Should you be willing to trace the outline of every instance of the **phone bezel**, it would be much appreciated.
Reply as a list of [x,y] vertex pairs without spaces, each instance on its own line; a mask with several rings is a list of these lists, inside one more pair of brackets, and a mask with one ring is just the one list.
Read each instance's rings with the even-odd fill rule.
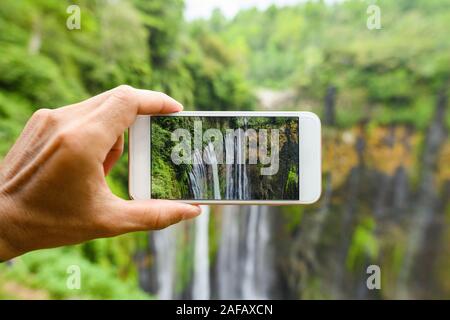
[[[314,113],[308,112],[287,112],[279,111],[275,112],[209,111],[187,111],[174,114],[169,114],[164,116],[188,116],[221,117],[239,117],[243,116],[252,117],[264,116],[271,117],[299,117],[299,123],[299,200],[174,200],[181,202],[195,204],[228,205],[236,204],[241,205],[278,205],[301,204],[308,204],[316,202],[320,198],[321,190],[321,125],[320,120]],[[129,131],[129,193],[131,199],[142,200],[151,199],[151,161],[150,116],[138,116],[135,122]]]

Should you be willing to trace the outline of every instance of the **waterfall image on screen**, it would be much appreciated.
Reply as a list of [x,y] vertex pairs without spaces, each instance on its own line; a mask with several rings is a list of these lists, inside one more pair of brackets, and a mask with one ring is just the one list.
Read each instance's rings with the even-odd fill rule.
[[151,197],[156,199],[191,200],[299,200],[299,117],[262,117],[258,116],[238,117],[156,116],[151,118]]

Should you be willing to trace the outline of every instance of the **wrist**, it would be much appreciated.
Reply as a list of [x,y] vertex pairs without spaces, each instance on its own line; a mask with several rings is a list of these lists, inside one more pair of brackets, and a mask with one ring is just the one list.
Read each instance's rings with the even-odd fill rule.
[[3,262],[7,261],[17,256],[19,255],[11,248],[7,242],[2,239],[0,239],[0,263]]
[[8,217],[11,213],[9,209],[8,210],[7,199],[0,194],[0,262],[4,262],[20,255],[20,254],[11,243],[10,233],[14,227],[9,223],[9,219]]

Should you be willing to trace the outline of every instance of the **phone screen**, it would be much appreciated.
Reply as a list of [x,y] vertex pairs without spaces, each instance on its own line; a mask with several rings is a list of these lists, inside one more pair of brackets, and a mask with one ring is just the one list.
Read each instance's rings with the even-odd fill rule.
[[186,200],[251,200],[256,201],[273,200],[299,200],[299,117],[241,116],[155,116],[150,118],[151,142],[151,197],[157,199]]

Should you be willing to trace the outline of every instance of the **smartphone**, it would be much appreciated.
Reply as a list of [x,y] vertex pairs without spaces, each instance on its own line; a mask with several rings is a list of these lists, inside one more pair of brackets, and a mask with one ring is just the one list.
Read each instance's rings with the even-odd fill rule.
[[246,204],[267,205],[300,204],[313,203],[319,199],[321,192],[321,124],[319,118],[311,112],[181,112],[176,114],[147,116],[139,116],[129,131],[129,191],[131,199],[166,199],[198,204]]

